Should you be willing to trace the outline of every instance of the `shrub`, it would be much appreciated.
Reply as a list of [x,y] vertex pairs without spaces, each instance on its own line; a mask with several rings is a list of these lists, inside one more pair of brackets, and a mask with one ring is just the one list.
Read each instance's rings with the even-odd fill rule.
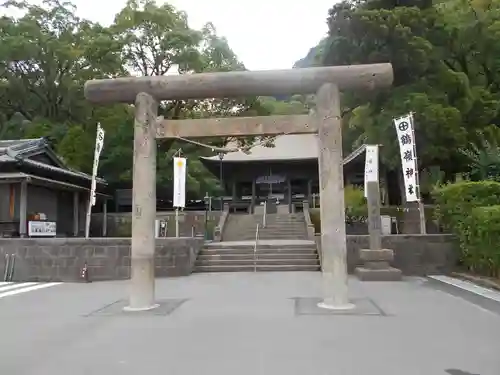
[[500,243],[500,205],[474,208],[466,218],[462,221],[461,230],[458,234],[462,252],[461,257],[461,263],[471,271],[482,275],[498,277],[500,270],[500,249],[498,246]]
[[[350,185],[346,186],[344,191],[346,222],[348,224],[361,222],[362,223],[366,221],[367,215],[367,203],[362,189]],[[315,233],[320,233],[321,228],[320,209],[311,209],[310,211],[311,221],[315,228]]]
[[367,202],[362,189],[350,185],[346,186],[344,191],[345,201],[345,208],[346,222],[348,223],[365,222],[367,217]]
[[475,207],[483,207],[496,205],[500,205],[500,183],[492,181],[483,181],[477,182],[463,181],[442,186],[433,191],[433,197],[437,206],[435,212],[436,217],[446,229],[458,234],[461,230],[464,220],[472,211]]

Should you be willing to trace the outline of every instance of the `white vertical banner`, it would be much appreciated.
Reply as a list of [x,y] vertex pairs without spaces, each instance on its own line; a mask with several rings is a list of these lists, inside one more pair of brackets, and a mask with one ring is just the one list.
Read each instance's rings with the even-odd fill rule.
[[379,145],[367,145],[365,148],[365,164],[364,187],[364,196],[367,197],[367,182],[379,182]]
[[91,215],[92,206],[94,206],[96,202],[96,182],[99,160],[103,148],[105,131],[98,122],[97,128],[95,148],[92,174],[91,183],[90,195],[88,205],[86,217],[85,234],[85,238],[89,238],[90,225]]
[[173,202],[173,206],[177,208],[185,208],[186,184],[186,158],[174,157],[174,166],[173,177],[174,183]]
[[91,205],[94,206],[96,202],[95,189],[96,191],[96,180],[99,162],[101,152],[103,148],[104,138],[105,133],[103,128],[98,123],[97,127],[96,142],[95,146],[94,159],[92,176],[91,193]]
[[407,202],[414,202],[419,200],[418,185],[419,187],[418,177],[417,160],[414,130],[413,125],[413,117],[411,113],[399,118],[394,119],[394,123],[396,130],[399,144],[403,177],[404,181]]

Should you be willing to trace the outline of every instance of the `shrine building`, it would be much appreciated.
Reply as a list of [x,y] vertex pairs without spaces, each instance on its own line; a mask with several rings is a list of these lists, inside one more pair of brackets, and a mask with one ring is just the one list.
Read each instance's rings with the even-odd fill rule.
[[[316,134],[279,135],[274,141],[274,147],[266,147],[262,145],[255,146],[246,153],[240,151],[208,157],[202,157],[201,161],[212,174],[221,180],[226,196],[224,202],[229,203],[232,211],[255,212],[255,207],[262,205],[264,201],[271,199],[276,201],[283,211],[293,212],[301,209],[304,199],[314,206],[319,193],[318,152],[318,139]],[[344,183],[363,187],[364,181],[365,146],[363,145],[344,158]],[[384,189],[385,173],[382,164],[380,170],[382,192]]]
[[[0,140],[0,237],[26,237],[83,236],[85,227],[85,220],[91,184],[91,176],[68,167],[62,159],[53,151],[45,138],[37,139],[7,140]],[[96,200],[106,215],[106,202],[110,196],[105,193],[107,183],[102,179],[96,178]]]

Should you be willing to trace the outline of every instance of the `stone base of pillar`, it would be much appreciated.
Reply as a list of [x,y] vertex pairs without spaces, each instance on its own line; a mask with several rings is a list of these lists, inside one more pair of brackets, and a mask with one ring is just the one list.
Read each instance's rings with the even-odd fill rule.
[[357,267],[355,270],[355,275],[362,281],[400,281],[402,278],[402,271],[389,265],[393,261],[394,255],[393,250],[387,249],[374,250],[366,249],[360,249],[360,258],[363,262],[363,266]]

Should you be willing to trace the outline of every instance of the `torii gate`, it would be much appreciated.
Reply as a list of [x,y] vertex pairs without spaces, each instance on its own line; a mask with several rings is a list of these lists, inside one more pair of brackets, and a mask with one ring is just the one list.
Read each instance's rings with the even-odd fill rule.
[[[319,173],[321,208],[321,239],[323,259],[324,300],[320,306],[335,309],[347,309],[352,307],[348,298],[347,277],[341,118],[339,90],[367,91],[392,85],[393,73],[391,63],[381,64],[341,66],[262,71],[242,71],[169,76],[133,77],[87,81],[85,85],[85,97],[92,103],[135,103],[133,178],[133,200],[131,258],[131,284],[128,311],[148,310],[156,307],[154,270],[156,201],[156,138],[176,138],[229,136],[233,137],[315,133],[319,133]],[[316,93],[316,112],[310,115],[217,118],[207,119],[166,120],[158,117],[159,100],[176,100],[257,96],[269,96]]]

